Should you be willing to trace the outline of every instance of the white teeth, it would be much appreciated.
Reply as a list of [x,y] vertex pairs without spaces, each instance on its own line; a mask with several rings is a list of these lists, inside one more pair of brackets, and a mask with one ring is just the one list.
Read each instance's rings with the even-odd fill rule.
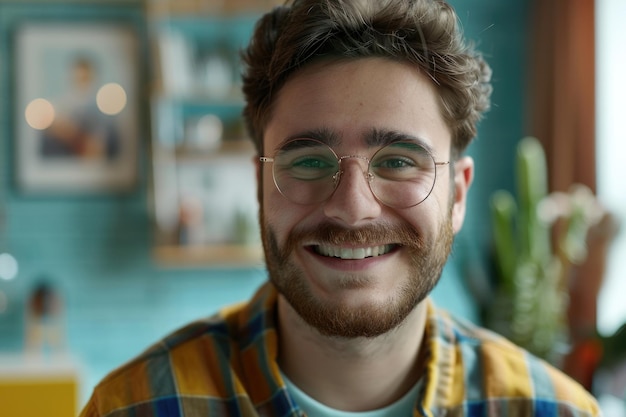
[[316,247],[316,251],[320,254],[325,256],[341,258],[342,259],[363,259],[369,257],[374,257],[386,254],[392,249],[392,245],[383,245],[364,248],[344,248],[333,246],[320,245]]

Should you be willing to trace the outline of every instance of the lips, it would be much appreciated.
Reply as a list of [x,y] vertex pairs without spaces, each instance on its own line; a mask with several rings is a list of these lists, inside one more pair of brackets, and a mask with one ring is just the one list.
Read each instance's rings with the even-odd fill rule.
[[370,257],[375,257],[387,254],[395,247],[391,244],[381,245],[368,247],[350,248],[328,245],[316,245],[312,247],[313,251],[318,254],[324,256],[338,258],[346,260],[355,260],[364,259]]

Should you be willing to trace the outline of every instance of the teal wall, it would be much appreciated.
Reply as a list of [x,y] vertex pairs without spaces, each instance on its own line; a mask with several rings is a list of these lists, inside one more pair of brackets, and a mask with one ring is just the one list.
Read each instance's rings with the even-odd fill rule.
[[[15,20],[42,11],[41,6],[30,7],[21,3],[0,3],[0,178],[7,217],[0,243],[5,242],[20,263],[19,277],[12,281],[0,281],[0,290],[9,296],[8,310],[0,314],[0,352],[17,352],[23,348],[24,301],[32,286],[42,278],[54,283],[65,300],[68,348],[86,365],[83,396],[88,395],[95,383],[108,371],[134,355],[166,333],[192,319],[212,313],[219,307],[248,297],[265,278],[264,269],[163,269],[154,265],[150,252],[152,235],[148,207],[147,133],[142,136],[141,181],[136,191],[128,195],[84,197],[56,196],[36,197],[23,195],[14,186],[14,138],[11,131],[12,108],[10,35]],[[526,0],[455,0],[466,34],[475,40],[493,66],[495,90],[492,109],[480,127],[479,137],[469,150],[476,160],[476,180],[470,197],[468,217],[465,228],[458,237],[453,255],[435,295],[438,303],[474,321],[479,320],[476,304],[472,301],[470,290],[488,271],[489,230],[488,197],[497,188],[513,189],[512,164],[515,143],[524,135],[524,113],[526,73],[526,44],[528,5]],[[144,29],[139,7],[123,9],[118,18],[130,19]],[[57,14],[80,15],[82,8],[75,6],[55,10]],[[93,15],[94,9],[86,7],[83,18]]]
[[530,13],[532,2],[525,0],[500,1],[494,0],[449,0],[456,8],[468,37],[476,40],[476,44],[490,64],[493,71],[492,81],[494,89],[492,97],[492,107],[479,127],[478,136],[467,152],[475,159],[475,177],[468,201],[468,216],[463,229],[456,238],[456,251],[452,258],[463,272],[463,280],[470,288],[483,289],[492,274],[490,258],[491,232],[489,200],[493,192],[499,189],[507,189],[515,194],[514,169],[514,158],[516,145],[521,138],[527,134],[527,120],[528,84]]

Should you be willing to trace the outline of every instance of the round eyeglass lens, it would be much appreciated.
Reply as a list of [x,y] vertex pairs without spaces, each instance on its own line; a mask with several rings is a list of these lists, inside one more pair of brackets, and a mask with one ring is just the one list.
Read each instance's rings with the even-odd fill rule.
[[339,163],[336,154],[326,145],[318,141],[310,139],[299,139],[287,143],[284,147],[280,149],[274,158],[273,174],[276,187],[289,200],[298,204],[314,204],[324,201],[330,197],[336,186],[335,175],[339,170]]
[[380,149],[371,160],[369,170],[371,174],[370,187],[373,193],[380,201],[389,206],[397,208],[406,208],[414,206],[425,200],[431,193],[435,183],[436,173],[436,165],[431,153],[422,146],[416,143],[407,141],[408,142],[395,142]]

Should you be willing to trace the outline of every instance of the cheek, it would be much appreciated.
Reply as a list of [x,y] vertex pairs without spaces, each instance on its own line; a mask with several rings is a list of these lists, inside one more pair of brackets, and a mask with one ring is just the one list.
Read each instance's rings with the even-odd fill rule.
[[291,231],[295,227],[303,221],[307,214],[306,210],[301,206],[291,203],[282,196],[275,186],[270,173],[269,179],[267,176],[263,182],[262,197],[263,217],[261,220],[270,227],[275,234],[279,244],[282,245],[285,241],[287,236]]
[[265,218],[267,218],[273,214],[275,214],[279,207],[285,200],[276,187],[274,183],[271,169],[266,164],[266,169],[261,171],[260,184],[260,203],[263,208]]
[[426,200],[417,206],[399,212],[406,222],[408,223],[423,236],[428,239],[433,239],[437,238],[441,225],[449,219],[450,215],[450,198],[447,192],[450,191],[446,188],[443,192],[433,192]]
[[441,183],[438,187],[436,186],[431,195],[426,201],[432,199],[431,204],[431,209],[438,212],[436,213],[441,217],[449,217],[451,213],[451,209],[454,202],[454,184],[450,182],[447,178],[437,178]]

